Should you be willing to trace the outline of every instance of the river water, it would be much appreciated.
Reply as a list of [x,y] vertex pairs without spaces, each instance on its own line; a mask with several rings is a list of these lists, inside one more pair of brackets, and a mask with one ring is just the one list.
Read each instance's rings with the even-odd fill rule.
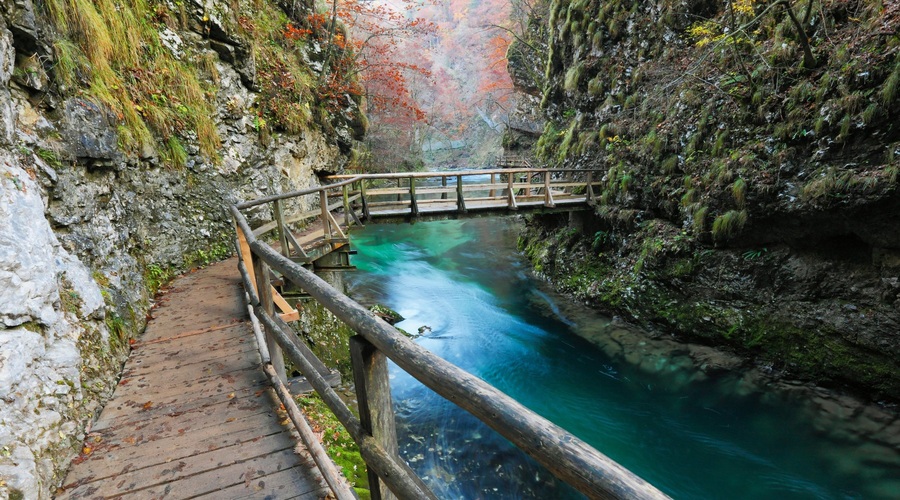
[[[426,326],[417,343],[488,382],[595,447],[673,497],[681,499],[744,498],[900,498],[900,451],[898,447],[899,422],[877,408],[841,404],[841,398],[810,406],[808,392],[759,390],[748,383],[746,374],[724,371],[708,373],[678,361],[687,349],[670,347],[640,356],[622,350],[622,345],[649,347],[654,341],[550,292],[532,276],[523,257],[516,251],[517,221],[511,217],[394,225],[371,225],[352,234],[359,271],[347,275],[351,295],[365,304],[381,303],[407,318],[396,326],[412,333]],[[402,455],[441,498],[580,498],[496,434],[392,365],[391,378]]]

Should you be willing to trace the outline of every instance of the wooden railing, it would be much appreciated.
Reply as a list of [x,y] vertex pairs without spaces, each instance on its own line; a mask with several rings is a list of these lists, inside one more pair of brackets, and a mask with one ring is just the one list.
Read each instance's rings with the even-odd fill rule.
[[334,175],[326,179],[343,184],[345,205],[360,208],[363,219],[404,214],[414,217],[427,213],[467,212],[471,210],[517,210],[521,207],[539,207],[550,208],[580,204],[593,204],[595,200],[594,187],[600,184],[599,171],[591,170],[561,169],[509,168],[508,169],[344,175]]
[[[487,383],[429,352],[363,307],[329,285],[302,264],[287,248],[300,243],[286,234],[279,234],[282,253],[262,241],[257,236],[276,228],[286,233],[289,218],[283,212],[283,203],[291,198],[319,197],[319,216],[327,227],[323,229],[324,240],[332,241],[346,239],[338,217],[331,213],[329,199],[338,188],[342,191],[342,205],[347,211],[354,195],[365,201],[366,178],[354,177],[333,185],[255,200],[229,207],[236,225],[239,268],[252,312],[251,321],[261,323],[258,336],[266,368],[287,408],[291,397],[282,386],[285,355],[300,370],[358,445],[368,468],[373,498],[425,499],[436,497],[399,456],[387,368],[387,359],[437,393],[478,418],[532,457],[556,476],[590,498],[667,498],[663,493],[579,439],[533,412]],[[278,281],[299,287],[357,333],[350,341],[350,354],[359,410],[358,419],[325,380],[327,369],[284,321],[293,318],[290,308],[273,287],[273,272],[278,273]],[[242,211],[268,203],[281,204],[282,208],[275,210],[275,221],[252,230]],[[508,189],[533,189],[510,183]],[[350,193],[353,183],[359,186],[356,195]],[[411,199],[416,197],[413,181]]]

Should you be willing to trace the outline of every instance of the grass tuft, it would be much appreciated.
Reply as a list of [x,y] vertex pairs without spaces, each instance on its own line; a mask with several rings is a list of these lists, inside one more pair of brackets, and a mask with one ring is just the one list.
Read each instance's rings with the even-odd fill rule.
[[712,235],[715,240],[725,240],[734,235],[744,227],[748,217],[746,210],[731,210],[717,217],[713,223],[712,230]]

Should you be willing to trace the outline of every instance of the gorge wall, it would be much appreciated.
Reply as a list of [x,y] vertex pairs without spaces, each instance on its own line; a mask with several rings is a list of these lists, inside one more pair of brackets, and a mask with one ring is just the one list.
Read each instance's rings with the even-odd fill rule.
[[[543,163],[601,170],[602,181],[594,213],[574,227],[565,219],[535,218],[521,243],[538,270],[562,288],[603,309],[667,335],[730,348],[760,367],[824,385],[852,389],[872,398],[900,399],[900,262],[898,169],[900,162],[900,4],[878,0],[734,1],[681,0],[643,1],[555,0],[534,6],[526,33],[510,48],[510,71],[521,90],[539,98],[546,124],[541,134],[531,134],[522,126],[506,142],[512,147],[530,147]],[[542,61],[543,75],[532,70],[535,59]]]
[[[0,7],[0,499],[49,498],[80,448],[92,418],[112,391],[131,339],[142,330],[153,304],[153,292],[172,274],[231,254],[232,227],[225,207],[230,202],[318,184],[317,173],[338,171],[348,163],[352,142],[365,128],[357,102],[347,96],[324,96],[317,91],[316,72],[329,67],[325,45],[300,43],[283,35],[289,26],[305,28],[312,4],[292,1],[281,6],[268,1],[226,2],[191,0],[184,2],[76,2],[1,0]],[[265,219],[272,214],[257,212],[251,216]]]

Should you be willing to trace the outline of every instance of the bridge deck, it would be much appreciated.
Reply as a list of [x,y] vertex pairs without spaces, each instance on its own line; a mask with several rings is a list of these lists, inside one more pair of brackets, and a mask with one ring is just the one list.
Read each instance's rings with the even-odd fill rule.
[[323,498],[329,491],[305,451],[275,409],[280,407],[260,367],[260,360],[242,297],[234,258],[176,279],[155,310],[144,334],[134,346],[117,389],[85,441],[83,452],[74,462],[56,498],[107,498],[123,495],[140,498]]

